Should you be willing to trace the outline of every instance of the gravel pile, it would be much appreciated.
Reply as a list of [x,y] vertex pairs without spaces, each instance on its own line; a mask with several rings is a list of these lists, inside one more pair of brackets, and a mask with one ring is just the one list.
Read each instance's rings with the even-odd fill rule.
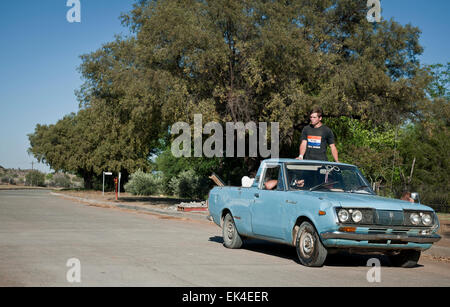
[[179,204],[178,203],[177,207],[192,208],[207,208],[207,206],[206,202],[197,202],[183,203],[183,202]]

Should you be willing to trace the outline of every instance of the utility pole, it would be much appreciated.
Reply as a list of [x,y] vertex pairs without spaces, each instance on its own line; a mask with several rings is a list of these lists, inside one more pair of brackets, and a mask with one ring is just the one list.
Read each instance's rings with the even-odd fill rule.
[[[32,173],[34,170],[34,161],[31,162],[32,166]],[[31,186],[33,186],[32,180],[33,178],[33,176],[29,176],[31,177]]]

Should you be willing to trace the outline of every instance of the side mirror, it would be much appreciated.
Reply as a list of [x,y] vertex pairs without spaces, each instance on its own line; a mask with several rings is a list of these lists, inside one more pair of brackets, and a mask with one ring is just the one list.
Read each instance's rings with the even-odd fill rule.
[[418,202],[419,204],[420,202],[420,200],[419,193],[411,193],[411,197],[413,200]]

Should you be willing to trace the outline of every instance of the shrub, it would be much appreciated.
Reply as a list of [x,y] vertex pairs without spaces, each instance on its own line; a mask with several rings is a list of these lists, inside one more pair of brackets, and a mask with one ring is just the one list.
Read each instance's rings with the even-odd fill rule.
[[45,186],[45,174],[37,170],[33,170],[26,174],[26,181],[27,185],[38,186]]
[[[183,157],[179,158],[173,156],[171,146],[168,146],[163,152],[159,154],[155,161],[156,170],[161,171],[163,180],[163,193],[172,194],[173,190],[170,185],[170,181],[182,172],[190,169],[194,170],[196,175],[207,178],[209,176],[214,172],[216,173],[227,174],[232,172],[222,168],[226,167],[224,163],[224,158],[198,158],[194,157],[188,158]],[[207,185],[211,188],[212,186],[212,181],[208,181]],[[242,176],[241,175],[238,179],[239,184]],[[226,177],[222,178],[227,180],[230,178]]]
[[9,175],[7,175],[1,178],[1,183],[5,184],[16,185],[16,182],[14,178]]
[[53,177],[53,181],[56,187],[69,188],[72,186],[71,181],[69,176],[65,174],[55,174]]
[[197,175],[195,171],[191,169],[192,170],[183,171],[177,176],[171,179],[169,185],[171,190],[173,194],[179,197],[188,198],[203,199],[208,192],[209,189],[208,180],[199,175]]
[[162,180],[158,174],[149,173],[145,173],[140,169],[134,173],[130,176],[130,180],[128,182],[124,187],[126,192],[135,195],[140,195],[145,196],[152,195],[160,193],[161,189]]
[[72,186],[75,188],[83,188],[84,186],[84,182],[83,178],[81,178],[77,176],[72,178]]

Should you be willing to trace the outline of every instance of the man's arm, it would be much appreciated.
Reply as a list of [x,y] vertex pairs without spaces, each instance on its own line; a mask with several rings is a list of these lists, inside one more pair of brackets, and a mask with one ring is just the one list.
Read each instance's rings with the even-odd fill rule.
[[332,155],[335,161],[335,162],[339,162],[338,153],[338,151],[335,145],[335,138],[334,134],[331,129],[330,130],[327,126],[328,130],[326,135],[327,141],[327,142],[329,145],[330,146]]
[[303,160],[304,156],[306,152],[307,146],[307,140],[303,140],[300,146],[300,156],[296,159],[301,160]]
[[332,155],[335,161],[335,162],[339,162],[338,155],[338,151],[335,145],[336,144],[331,144],[330,146]]

